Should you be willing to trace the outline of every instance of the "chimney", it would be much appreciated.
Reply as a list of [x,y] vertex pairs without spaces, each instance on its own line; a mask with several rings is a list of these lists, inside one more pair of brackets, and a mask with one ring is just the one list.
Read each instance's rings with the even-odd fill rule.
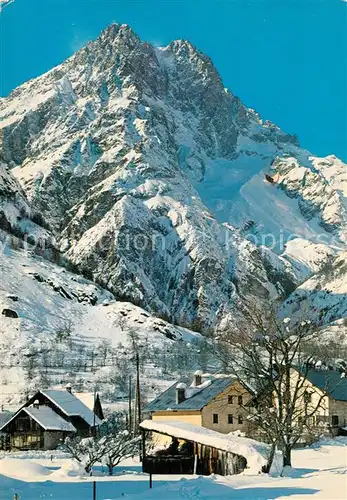
[[179,404],[183,402],[186,398],[185,393],[186,385],[183,383],[179,383],[176,387],[176,404]]
[[72,392],[72,387],[70,383],[67,383],[65,387],[67,391],[71,394]]
[[33,403],[33,408],[34,408],[38,409],[39,407],[39,400],[36,399]]
[[196,387],[197,387],[201,385],[202,383],[202,375],[203,375],[202,371],[198,370],[194,373],[193,386]]

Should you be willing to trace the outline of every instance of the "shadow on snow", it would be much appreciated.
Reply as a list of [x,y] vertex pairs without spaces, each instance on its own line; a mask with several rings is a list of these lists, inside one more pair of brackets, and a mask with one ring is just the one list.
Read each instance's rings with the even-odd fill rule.
[[[199,478],[188,480],[169,481],[165,480],[156,480],[153,484],[153,490],[149,490],[148,480],[140,477],[134,480],[96,481],[97,500],[111,500],[125,497],[129,498],[145,500],[165,497],[165,500],[188,499],[197,498],[211,500],[219,497],[231,498],[239,500],[274,500],[280,497],[296,495],[311,495],[318,492],[318,490],[298,487],[272,487],[269,483],[256,487],[236,488],[208,478]],[[92,499],[92,482],[88,479],[77,482],[34,482],[30,483],[6,477],[0,475],[0,500],[12,500],[16,492],[20,500],[35,500],[47,498],[54,500],[66,500],[70,498],[78,500]]]

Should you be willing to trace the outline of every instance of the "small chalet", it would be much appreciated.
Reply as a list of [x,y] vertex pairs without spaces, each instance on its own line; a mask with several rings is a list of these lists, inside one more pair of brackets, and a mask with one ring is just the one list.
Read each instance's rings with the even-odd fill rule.
[[214,375],[204,376],[201,372],[197,371],[192,379],[184,378],[177,382],[146,406],[144,412],[150,415],[153,421],[183,421],[193,425],[207,428],[225,434],[238,430],[247,432],[247,413],[244,406],[251,400],[254,395],[252,389],[243,385],[235,377],[222,375]]
[[26,402],[0,429],[1,435],[7,437],[1,441],[6,442],[6,449],[16,449],[20,450],[37,449],[47,450],[56,448],[59,443],[66,437],[75,435],[88,436],[101,424],[102,408],[97,406],[99,416],[83,402],[81,394],[79,398],[71,391],[71,386],[67,386],[67,390],[45,390],[39,391]]

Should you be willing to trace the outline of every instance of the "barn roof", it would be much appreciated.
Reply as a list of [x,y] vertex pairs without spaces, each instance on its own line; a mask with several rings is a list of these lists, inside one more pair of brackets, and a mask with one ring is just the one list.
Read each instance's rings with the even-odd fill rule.
[[24,412],[38,423],[42,428],[46,430],[57,431],[72,432],[76,432],[75,427],[71,423],[66,421],[62,418],[51,408],[47,406],[42,405],[38,407],[22,407],[17,413],[12,414],[11,418],[1,425],[0,430],[4,429],[8,424],[23,412]]
[[22,409],[32,418],[43,428],[46,430],[70,432],[76,432],[75,427],[71,423],[66,421],[61,417],[51,408],[47,406],[39,406],[38,408],[32,407],[26,407]]
[[71,393],[66,390],[44,390],[39,391],[50,400],[66,415],[70,417],[75,416],[79,416],[85,420],[90,426],[101,425],[101,422],[91,409],[72,393]]
[[177,409],[182,410],[200,410],[207,404],[222,392],[228,388],[232,383],[236,381],[236,378],[228,376],[219,377],[213,376],[215,377],[210,377],[201,384],[201,386],[195,387],[187,385],[186,394],[186,399],[182,402],[178,404],[176,402],[176,389],[178,382],[187,384],[192,381],[186,377],[181,379],[147,405],[144,411],[158,411],[173,410]]
[[255,469],[258,473],[266,463],[269,452],[269,446],[263,443],[258,442],[252,439],[241,437],[230,434],[223,434],[206,428],[181,421],[144,420],[140,425],[142,429],[151,431],[188,441],[190,441],[217,449],[226,452],[242,456],[247,460],[248,467]]

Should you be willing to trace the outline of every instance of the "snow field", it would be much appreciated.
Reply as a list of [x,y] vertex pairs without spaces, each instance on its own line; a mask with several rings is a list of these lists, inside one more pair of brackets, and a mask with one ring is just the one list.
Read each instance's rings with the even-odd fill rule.
[[153,476],[153,489],[149,490],[149,483],[147,475],[139,473],[140,468],[133,461],[128,461],[116,469],[116,476],[112,477],[98,475],[93,477],[77,476],[78,468],[69,459],[59,458],[53,460],[51,467],[63,466],[53,471],[49,469],[46,452],[41,460],[37,459],[33,462],[26,459],[15,459],[11,458],[0,460],[0,500],[12,500],[15,492],[19,495],[19,500],[35,500],[42,499],[63,500],[70,498],[77,500],[92,498],[92,481],[97,481],[97,500],[115,500],[119,498],[125,498],[129,500],[160,500],[164,497],[168,500],[195,499],[211,500],[219,498],[243,500],[305,500],[311,496],[316,500],[344,500],[347,495],[347,437],[328,441],[322,441],[318,446],[294,450],[293,455],[293,463],[296,468],[285,472],[283,477],[275,474],[271,477],[265,474],[260,474],[251,476],[242,474],[228,477],[213,476],[207,477]]

